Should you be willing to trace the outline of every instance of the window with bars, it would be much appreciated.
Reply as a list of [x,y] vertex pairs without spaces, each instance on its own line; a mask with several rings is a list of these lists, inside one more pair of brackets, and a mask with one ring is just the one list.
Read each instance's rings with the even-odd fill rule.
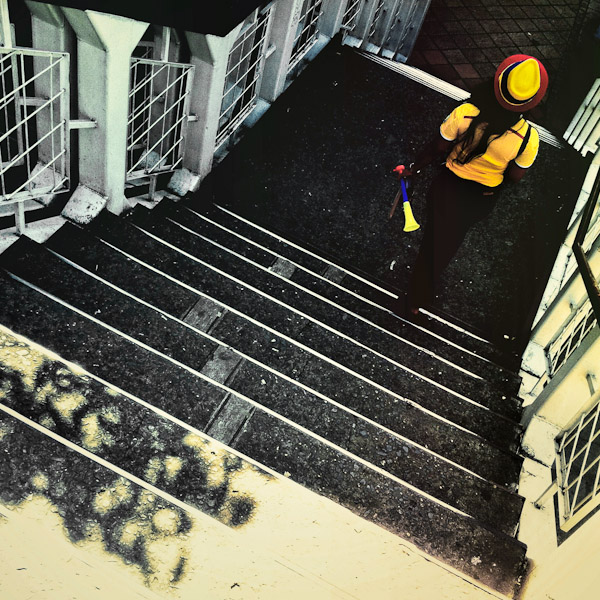
[[69,182],[69,86],[68,82],[69,58],[67,54],[24,49],[0,48],[0,200],[7,202],[19,202],[68,190]]
[[131,80],[129,98],[128,136],[127,151],[127,180],[132,181],[141,177],[175,170],[183,160],[184,141],[189,113],[189,100],[194,69],[193,65],[136,58],[131,59]]
[[257,101],[267,47],[268,35],[272,9],[269,8],[262,12],[255,12],[245,23],[229,54],[227,71],[220,113],[216,144],[216,151],[225,143],[253,110]]
[[[390,29],[387,36],[386,41],[389,43],[396,32],[396,28],[400,22],[400,14],[402,10],[403,6],[402,0],[400,0],[397,4],[395,13],[392,19]],[[410,14],[409,17],[410,19]]]
[[560,526],[563,531],[568,531],[594,510],[600,503],[600,433],[599,426],[600,400],[591,409],[582,415],[576,425],[571,428],[558,442],[557,471],[558,483],[560,491],[559,498],[559,508]]
[[369,29],[368,38],[371,39],[375,36],[379,22],[384,13],[384,8],[385,0],[378,0],[378,2],[374,12],[370,27]]
[[322,13],[322,6],[323,0],[304,0],[300,14],[296,35],[294,39],[293,47],[288,69],[288,73],[296,66],[315,44],[318,38],[318,20]]
[[408,13],[406,20],[406,24],[404,28],[398,45],[398,50],[402,49],[406,41],[411,30],[411,24],[413,22],[416,12],[418,6],[419,0],[413,0]]
[[353,31],[356,27],[358,23],[358,17],[362,8],[364,0],[349,0],[344,13],[342,20],[342,28],[349,32]]
[[581,344],[586,336],[593,327],[595,323],[595,317],[589,299],[575,314],[568,324],[561,332],[560,336],[549,345],[547,349],[547,354],[550,367],[550,376],[552,376],[563,366],[571,355]]

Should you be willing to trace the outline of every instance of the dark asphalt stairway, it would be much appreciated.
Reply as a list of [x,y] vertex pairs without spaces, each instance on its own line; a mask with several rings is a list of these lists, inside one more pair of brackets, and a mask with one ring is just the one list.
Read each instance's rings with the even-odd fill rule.
[[[165,434],[186,425],[213,437],[245,455],[416,544],[426,552],[502,593],[514,595],[525,564],[525,547],[514,538],[524,500],[515,492],[522,460],[518,453],[520,440],[518,378],[495,362],[497,351],[487,343],[433,316],[425,329],[403,321],[388,311],[394,292],[212,205],[202,211],[166,200],[151,212],[138,207],[126,220],[104,212],[86,228],[67,223],[42,246],[24,236],[0,256],[3,273],[0,323],[176,419],[181,425],[159,419],[155,413],[129,401],[128,410],[138,423]],[[132,423],[110,427],[116,444],[101,457],[143,479],[131,457],[152,450],[135,445]],[[166,493],[210,514],[216,499],[162,482]],[[44,417],[34,405],[13,401],[10,407],[35,423]],[[60,434],[79,443],[68,426]],[[176,457],[184,450],[174,447],[168,451]]]

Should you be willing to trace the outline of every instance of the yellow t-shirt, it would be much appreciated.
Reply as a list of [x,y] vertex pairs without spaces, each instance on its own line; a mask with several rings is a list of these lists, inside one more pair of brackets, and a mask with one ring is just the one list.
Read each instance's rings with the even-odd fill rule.
[[[507,166],[513,159],[520,168],[527,168],[533,164],[537,155],[539,147],[539,136],[537,130],[521,118],[516,125],[500,136],[492,136],[487,148],[484,154],[463,165],[454,160],[461,150],[461,142],[457,143],[448,156],[446,166],[459,177],[477,182],[490,187],[495,187],[502,183]],[[471,123],[472,117],[476,117],[480,111],[474,104],[466,103],[456,108],[444,121],[439,129],[443,138],[449,141],[457,140],[467,129]],[[531,127],[531,133],[527,144],[522,153],[516,157],[528,127]],[[480,126],[475,133],[473,144],[477,144],[483,132],[483,126]]]

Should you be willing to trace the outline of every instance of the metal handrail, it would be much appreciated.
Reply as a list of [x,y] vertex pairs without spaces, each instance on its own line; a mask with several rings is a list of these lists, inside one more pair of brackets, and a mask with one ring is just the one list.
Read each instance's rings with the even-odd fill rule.
[[600,192],[600,171],[595,179],[593,187],[583,212],[580,224],[572,246],[579,270],[592,306],[597,323],[600,324],[600,287],[593,273],[589,262],[583,248],[583,243],[590,225],[593,214],[597,204]]

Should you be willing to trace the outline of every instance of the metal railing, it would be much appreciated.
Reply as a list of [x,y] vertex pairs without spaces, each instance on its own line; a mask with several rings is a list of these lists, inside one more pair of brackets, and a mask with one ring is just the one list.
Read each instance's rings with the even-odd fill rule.
[[598,202],[600,194],[600,172],[596,178],[589,198],[583,211],[581,221],[575,239],[573,246],[573,250],[578,266],[583,281],[597,322],[600,323],[600,287],[594,274],[587,256],[585,245],[587,236],[593,216],[598,208]]
[[563,531],[568,531],[594,510],[600,503],[600,425],[599,421],[600,411],[600,400],[590,410],[585,412],[574,426],[561,437],[558,443],[557,464],[557,484],[559,491],[559,516],[560,526]]
[[590,301],[586,301],[573,316],[567,325],[561,331],[559,335],[548,347],[546,351],[549,363],[549,377],[554,376],[558,370],[562,367],[573,353],[581,344],[586,336],[593,327],[596,321]]
[[378,0],[378,4],[376,6],[369,29],[367,38],[372,39],[375,35],[377,31],[377,27],[381,17],[384,13],[385,0]]
[[131,80],[129,96],[129,107],[127,153],[127,180],[132,181],[148,175],[154,175],[175,170],[183,160],[186,133],[189,114],[189,105],[194,68],[192,65],[137,58],[131,58]]
[[17,222],[17,229],[24,225],[22,202],[69,190],[69,56],[63,53],[38,51],[20,48],[0,48],[0,201],[7,203],[21,203],[19,208],[21,223]]
[[418,6],[419,0],[413,0],[411,5],[407,16],[405,25],[397,47],[397,51],[403,48],[413,27],[413,24],[416,12]]
[[300,15],[296,36],[295,36],[290,60],[288,66],[288,73],[294,69],[294,68],[310,50],[318,40],[318,20],[322,13],[322,6],[323,0],[304,0]]
[[362,8],[364,0],[349,0],[342,18],[342,28],[348,32],[354,30],[358,23],[358,17]]
[[[387,35],[386,39],[386,43],[390,42],[395,32],[396,27],[400,24],[400,15],[402,11],[403,5],[403,1],[401,0],[397,3],[395,12],[391,20],[390,28]],[[414,16],[414,12],[413,10],[412,16]]]
[[595,152],[598,148],[598,144],[600,140],[600,78],[598,78],[591,87],[583,102],[574,116],[563,137],[570,144],[584,156],[589,152]]
[[257,101],[267,47],[267,41],[272,9],[269,8],[263,12],[252,15],[241,31],[233,45],[229,55],[216,141],[216,151],[223,146],[253,110]]
[[[588,378],[588,383],[593,393],[592,399],[593,407],[579,416],[577,423],[557,439],[556,478],[535,503],[536,507],[541,508],[549,497],[558,492],[559,515],[560,529],[566,532],[570,530],[600,505],[600,433],[599,426],[600,404],[600,392],[595,392]],[[588,297],[576,315],[557,353],[553,373],[561,367],[577,347],[582,343],[584,338],[600,320],[600,288],[591,268],[586,249],[591,243],[586,243],[592,218],[598,208],[600,189],[600,173],[599,171],[583,212],[580,224],[573,245],[573,251]]]

